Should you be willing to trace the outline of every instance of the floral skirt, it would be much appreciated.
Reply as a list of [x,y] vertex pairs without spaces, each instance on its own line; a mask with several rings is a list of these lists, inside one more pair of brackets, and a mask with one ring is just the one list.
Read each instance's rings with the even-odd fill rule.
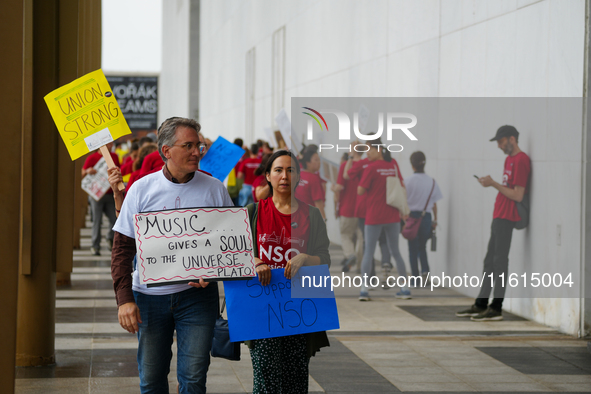
[[308,374],[309,358],[307,354],[305,335],[293,335],[282,337],[263,339],[253,341],[250,351],[253,368],[254,381],[253,394],[285,394],[290,393],[299,394],[308,393]]

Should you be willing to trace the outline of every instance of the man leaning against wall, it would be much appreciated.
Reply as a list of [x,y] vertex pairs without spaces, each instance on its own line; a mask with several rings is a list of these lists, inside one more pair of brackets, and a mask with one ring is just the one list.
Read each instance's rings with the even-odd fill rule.
[[489,175],[477,179],[483,187],[492,187],[498,190],[494,208],[490,239],[486,256],[484,260],[484,273],[486,278],[492,273],[495,279],[494,284],[493,300],[489,305],[489,299],[493,286],[490,280],[484,280],[480,292],[473,305],[456,313],[457,317],[470,317],[472,321],[499,321],[503,319],[502,310],[505,288],[501,285],[500,274],[507,278],[509,255],[513,230],[521,218],[518,212],[517,204],[523,201],[526,191],[531,170],[530,158],[518,146],[519,133],[514,126],[506,125],[498,129],[495,136],[489,141],[496,141],[499,148],[507,155],[504,166],[503,178],[501,183],[496,182]]

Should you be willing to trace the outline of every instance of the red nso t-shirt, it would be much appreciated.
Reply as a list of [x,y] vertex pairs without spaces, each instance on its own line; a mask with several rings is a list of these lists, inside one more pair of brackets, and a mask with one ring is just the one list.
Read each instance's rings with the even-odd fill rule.
[[287,262],[295,256],[306,251],[310,229],[309,210],[308,205],[298,201],[299,206],[297,211],[293,215],[280,213],[274,205],[272,198],[268,198],[259,202],[257,226],[257,245],[259,257],[261,260],[268,264],[270,268],[284,268]]
[[[502,185],[512,189],[516,186],[521,186],[527,189],[527,183],[530,175],[531,165],[529,156],[522,151],[514,156],[507,156],[505,162]],[[500,218],[516,222],[521,220],[516,207],[516,202],[510,199],[499,192],[496,198],[493,215],[494,219]]]
[[400,222],[400,215],[398,209],[394,208],[386,203],[387,185],[387,177],[391,177],[398,176],[404,187],[403,179],[396,161],[393,158],[391,162],[387,162],[383,160],[378,160],[371,163],[364,171],[359,186],[363,187],[366,191],[367,197],[366,203],[367,205],[365,221],[365,225],[373,225]]

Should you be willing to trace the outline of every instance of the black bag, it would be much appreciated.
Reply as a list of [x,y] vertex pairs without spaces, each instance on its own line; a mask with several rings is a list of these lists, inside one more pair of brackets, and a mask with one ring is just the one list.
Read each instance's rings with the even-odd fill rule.
[[240,361],[240,342],[231,342],[229,332],[228,321],[222,317],[222,315],[225,305],[225,297],[224,299],[222,308],[219,316],[215,324],[211,351],[210,352],[212,357],[223,358],[232,361]]
[[529,223],[529,214],[530,210],[529,193],[528,194],[524,194],[523,198],[521,202],[516,202],[517,210],[521,220],[515,223],[515,227],[514,228],[518,230],[523,229],[527,227]]

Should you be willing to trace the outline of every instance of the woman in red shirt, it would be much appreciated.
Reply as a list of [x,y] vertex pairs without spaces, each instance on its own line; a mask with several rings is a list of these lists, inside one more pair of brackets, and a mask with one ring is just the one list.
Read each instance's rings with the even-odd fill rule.
[[[395,260],[399,277],[407,277],[406,269],[404,261],[399,251],[398,242],[400,231],[400,214],[398,210],[386,203],[387,185],[387,177],[393,177],[398,176],[403,186],[403,179],[398,164],[391,156],[389,151],[380,147],[381,141],[377,140],[366,154],[370,164],[364,171],[358,186],[358,195],[367,194],[367,205],[364,236],[365,242],[365,248],[362,263],[362,273],[370,275],[375,249],[382,230],[385,232],[389,249]],[[401,290],[396,294],[396,298],[411,299],[411,294],[405,280]],[[369,301],[368,288],[362,286],[359,301]]]
[[[300,168],[297,158],[289,151],[281,150],[274,153],[269,160],[264,172],[271,191],[270,197],[248,207],[251,217],[251,227],[257,243],[255,251],[255,265],[258,278],[263,287],[270,284],[272,269],[282,269],[286,278],[291,279],[302,266],[326,264],[330,266],[330,256],[328,252],[329,241],[326,230],[326,226],[318,210],[292,197],[300,179]],[[254,378],[253,393],[308,393],[308,366],[310,357],[320,348],[329,345],[325,331],[317,333],[304,334],[254,340],[247,343],[250,349]]]
[[326,219],[324,208],[325,204],[325,191],[320,176],[316,173],[319,171],[321,163],[317,150],[318,148],[314,145],[310,145],[304,150],[302,160],[303,168],[299,185],[295,193],[295,197],[301,201],[309,205],[314,206],[320,210],[322,217]]
[[131,175],[127,184],[127,190],[129,190],[132,184],[147,174],[142,175],[141,170],[144,162],[148,156],[158,150],[158,146],[154,143],[148,143],[143,146],[139,151],[137,159],[133,162],[132,171]]
[[258,151],[258,144],[252,144],[250,150],[251,154],[250,157],[242,161],[237,173],[237,180],[243,180],[242,188],[239,193],[239,206],[245,206],[253,202],[252,199],[252,184],[256,177],[254,174],[255,170],[259,167],[261,160],[257,155]]
[[261,200],[265,199],[270,196],[270,187],[266,179],[265,172],[266,166],[271,154],[265,154],[262,156],[262,160],[259,166],[255,171],[254,174],[256,177],[252,185],[252,192],[253,200],[255,203]]

